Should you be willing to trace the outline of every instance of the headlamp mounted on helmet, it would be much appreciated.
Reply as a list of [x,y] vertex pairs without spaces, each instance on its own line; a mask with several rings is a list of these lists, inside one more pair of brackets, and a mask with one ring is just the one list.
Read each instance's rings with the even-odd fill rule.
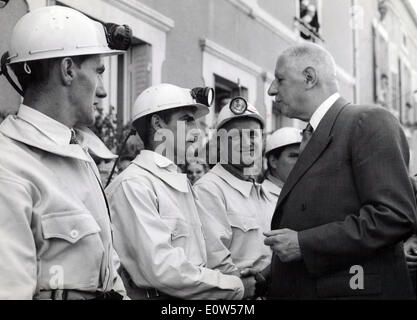
[[209,87],[196,87],[191,90],[191,94],[192,98],[196,100],[197,103],[200,103],[205,105],[209,107],[211,107],[214,101],[214,89]]
[[132,29],[127,25],[119,25],[112,23],[105,23],[104,27],[109,48],[116,50],[128,50],[132,42]]
[[233,114],[238,115],[243,115],[247,110],[248,112],[248,104],[245,98],[241,97],[236,97],[232,99],[230,103],[230,110]]

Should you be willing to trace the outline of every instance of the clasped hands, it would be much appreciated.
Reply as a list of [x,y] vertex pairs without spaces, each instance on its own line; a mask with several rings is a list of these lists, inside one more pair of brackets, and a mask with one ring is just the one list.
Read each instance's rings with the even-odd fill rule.
[[[264,232],[265,239],[264,244],[271,247],[272,250],[279,258],[284,263],[296,261],[300,261],[302,257],[298,239],[298,232],[288,229],[281,229],[277,230],[273,230],[268,232]],[[270,266],[261,271],[251,268],[246,268],[240,271],[240,276],[245,288],[245,293],[244,298],[259,297],[265,296],[267,289],[267,283],[266,279],[269,278],[270,272]]]

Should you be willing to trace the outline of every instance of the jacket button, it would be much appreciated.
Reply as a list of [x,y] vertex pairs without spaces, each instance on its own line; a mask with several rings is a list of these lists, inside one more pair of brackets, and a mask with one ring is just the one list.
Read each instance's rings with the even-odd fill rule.
[[79,234],[78,230],[73,229],[70,233],[71,238],[76,239],[79,235]]

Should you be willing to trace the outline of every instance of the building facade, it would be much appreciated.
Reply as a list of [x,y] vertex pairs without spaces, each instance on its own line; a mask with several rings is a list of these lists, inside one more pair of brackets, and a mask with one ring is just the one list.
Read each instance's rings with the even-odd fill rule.
[[[43,6],[56,4],[70,6],[99,21],[127,24],[133,28],[134,44],[126,55],[107,59],[105,80],[108,96],[102,103],[103,112],[116,114],[119,128],[129,123],[133,103],[138,94],[150,85],[166,82],[185,87],[210,86],[216,89],[216,104],[209,115],[201,121],[201,125],[208,130],[214,126],[217,113],[228,98],[238,95],[243,95],[256,106],[267,122],[266,131],[270,133],[282,126],[293,125],[302,128],[305,124],[281,116],[267,90],[273,79],[275,65],[278,54],[288,46],[305,41],[313,41],[322,45],[332,53],[336,61],[341,94],[351,101],[359,103],[384,103],[403,122],[415,160],[417,158],[416,135],[414,128],[417,118],[416,103],[413,89],[417,89],[417,44],[417,20],[410,4],[413,0],[215,0],[36,0],[14,1],[0,11],[1,22],[12,11],[15,19],[27,10]],[[18,107],[18,98],[1,78],[0,108],[6,113]],[[1,50],[5,49],[7,30],[1,34]],[[380,13],[386,10],[383,20]],[[10,21],[8,27],[12,27],[14,20]],[[415,164],[412,172],[417,171]]]
[[389,109],[401,122],[409,142],[411,154],[410,170],[412,174],[417,174],[417,63],[417,18],[416,11],[413,5],[417,7],[416,0],[381,0],[375,1],[355,0],[354,7],[357,40],[355,50],[358,62],[356,66],[357,72],[358,95],[362,103],[378,103]]
[[[2,56],[8,49],[10,34],[17,21],[28,11],[28,7],[26,1],[22,0],[15,0],[8,3],[5,7],[0,9],[0,56]],[[9,84],[4,77],[0,76],[0,122],[9,114],[14,113],[17,109],[20,103],[20,97]]]

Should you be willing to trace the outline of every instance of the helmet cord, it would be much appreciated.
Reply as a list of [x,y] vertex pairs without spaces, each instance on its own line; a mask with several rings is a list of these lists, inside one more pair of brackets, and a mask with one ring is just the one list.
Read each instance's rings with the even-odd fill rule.
[[13,88],[23,97],[24,93],[22,89],[15,83],[8,72],[7,65],[7,61],[9,57],[9,53],[7,52],[3,54],[3,55],[1,58],[0,75],[4,75]]
[[[136,130],[132,128],[126,137],[120,149],[119,154],[122,154],[126,146],[128,139],[132,136],[136,134]],[[106,188],[110,183],[115,172],[115,170],[119,161],[120,157],[118,157],[115,161],[105,187]]]

